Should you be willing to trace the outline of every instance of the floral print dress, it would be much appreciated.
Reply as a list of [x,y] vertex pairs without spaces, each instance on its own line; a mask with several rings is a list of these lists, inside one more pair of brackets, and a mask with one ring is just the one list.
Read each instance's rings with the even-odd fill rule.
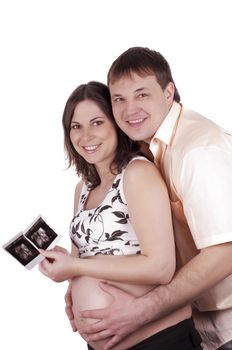
[[[123,191],[123,177],[125,170],[116,176],[112,185],[105,198],[99,206],[93,209],[85,210],[84,207],[90,191],[87,184],[84,184],[81,192],[78,211],[72,220],[70,226],[70,237],[72,241],[78,248],[80,257],[86,257],[100,254],[109,255],[124,255],[139,254],[140,252],[139,242],[130,221],[126,202]],[[146,159],[143,157],[136,157],[131,160],[138,159]]]

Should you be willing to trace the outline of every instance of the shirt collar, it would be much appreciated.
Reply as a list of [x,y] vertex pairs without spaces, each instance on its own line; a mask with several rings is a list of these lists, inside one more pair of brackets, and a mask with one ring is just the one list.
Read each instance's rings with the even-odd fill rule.
[[181,109],[181,105],[175,101],[174,100],[171,108],[169,112],[161,124],[159,128],[153,137],[150,143],[150,149],[152,152],[152,144],[154,139],[158,139],[165,143],[167,146],[170,142],[173,134],[177,119],[178,119]]

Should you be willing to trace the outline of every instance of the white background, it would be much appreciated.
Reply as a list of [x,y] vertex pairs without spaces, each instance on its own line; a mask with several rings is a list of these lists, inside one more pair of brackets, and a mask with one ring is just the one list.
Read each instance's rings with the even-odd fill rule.
[[[65,170],[66,166],[63,148],[63,133],[61,125],[62,112],[67,98],[76,86],[90,80],[99,80],[105,83],[108,69],[113,60],[126,49],[132,46],[145,46],[160,51],[170,63],[175,81],[182,98],[183,103],[214,120],[224,127],[232,130],[231,94],[232,70],[231,34],[232,30],[230,0],[168,0],[164,1],[146,0],[62,0],[0,0],[0,42],[1,48],[0,61],[0,160],[1,164],[0,201],[1,208],[0,233],[0,246],[21,230],[25,229],[40,212],[52,227],[63,236],[59,244],[69,249],[68,227],[72,214],[74,188],[77,180],[73,170]],[[0,322],[1,344],[6,343],[4,349],[58,349],[71,348],[81,350],[86,348],[85,344],[78,335],[72,332],[64,312],[64,302],[63,298],[67,284],[56,284],[47,279],[35,269],[28,271],[1,249],[0,254],[1,283],[0,292]]]

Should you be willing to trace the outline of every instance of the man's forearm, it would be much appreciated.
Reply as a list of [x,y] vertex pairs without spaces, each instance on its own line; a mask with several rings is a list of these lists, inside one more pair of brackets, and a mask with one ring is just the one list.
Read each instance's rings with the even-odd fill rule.
[[205,292],[226,277],[232,273],[232,243],[227,243],[204,249],[196,256],[178,271],[170,283],[156,288],[137,300],[138,305],[141,311],[144,324],[145,323],[159,319],[173,312],[183,306],[193,302]]
[[82,317],[100,319],[96,323],[82,327],[81,332],[88,334],[90,340],[95,341],[111,337],[106,347],[108,349],[117,344],[124,338],[148,322],[155,321],[168,315],[180,308],[193,302],[209,289],[232,273],[232,243],[228,243],[204,249],[177,272],[172,280],[169,284],[160,286],[155,288],[144,296],[136,298],[114,287],[105,285],[102,289],[113,296],[113,302],[107,308],[103,309],[86,311],[82,312]]

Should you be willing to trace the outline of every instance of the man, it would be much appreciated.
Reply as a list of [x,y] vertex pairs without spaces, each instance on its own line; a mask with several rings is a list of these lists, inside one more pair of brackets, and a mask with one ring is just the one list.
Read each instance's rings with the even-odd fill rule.
[[[169,65],[161,54],[146,48],[131,48],[118,57],[111,67],[108,74],[108,83],[111,95],[114,115],[118,126],[133,140],[145,141],[154,157],[155,164],[159,167],[168,187],[173,213],[173,221],[177,250],[178,271],[170,283],[156,288],[143,297],[135,298],[111,286],[102,284],[102,289],[114,296],[114,301],[107,309],[82,312],[82,316],[99,319],[96,324],[82,328],[80,332],[87,333],[89,340],[97,340],[111,336],[107,349],[118,343],[121,339],[147,322],[161,318],[180,307],[190,302],[192,302],[195,324],[201,335],[204,343],[204,349],[210,350],[219,349],[232,349],[232,217],[231,213],[232,201],[232,136],[211,121],[192,111],[185,109],[180,103],[180,97],[174,83]],[[67,297],[69,313],[70,301]],[[125,307],[121,308],[122,301]]]

